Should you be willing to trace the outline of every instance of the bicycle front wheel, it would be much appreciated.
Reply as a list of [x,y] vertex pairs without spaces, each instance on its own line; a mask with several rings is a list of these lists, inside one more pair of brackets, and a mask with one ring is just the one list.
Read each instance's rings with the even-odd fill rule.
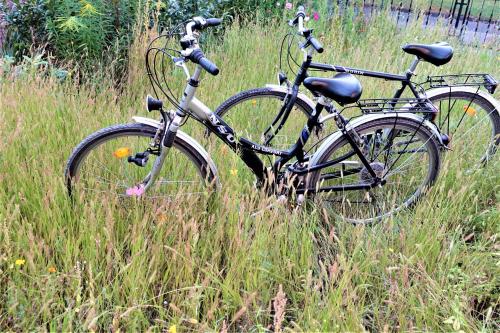
[[443,92],[429,97],[431,101],[440,111],[435,122],[440,128],[441,131],[449,136],[451,140],[452,155],[456,157],[459,162],[465,165],[485,164],[492,159],[495,154],[500,143],[500,118],[499,111],[487,100],[478,94],[473,92],[456,90]]
[[362,186],[373,183],[374,178],[350,144],[345,136],[341,136],[332,142],[324,149],[320,149],[311,162],[311,167],[323,164],[327,166],[310,174],[307,188],[313,188],[318,191],[315,196],[329,212],[355,224],[365,224],[378,221],[414,204],[434,182],[438,175],[440,164],[439,146],[430,130],[417,121],[394,116],[386,117],[365,122],[358,125],[353,129],[359,136],[361,142],[360,149],[376,176],[384,181],[381,185],[368,189],[358,189]]
[[[206,163],[205,159],[185,141],[177,137],[164,162],[161,173],[154,184],[146,190],[144,184],[148,178],[154,162],[159,154],[154,152],[156,128],[142,124],[127,124],[108,127],[96,132],[88,137],[77,146],[69,158],[65,173],[68,190],[75,195],[87,194],[123,197],[140,197],[162,199],[183,199],[204,194],[207,190],[207,185],[215,183],[215,176]],[[138,160],[147,155],[144,166],[134,163],[130,158]]]

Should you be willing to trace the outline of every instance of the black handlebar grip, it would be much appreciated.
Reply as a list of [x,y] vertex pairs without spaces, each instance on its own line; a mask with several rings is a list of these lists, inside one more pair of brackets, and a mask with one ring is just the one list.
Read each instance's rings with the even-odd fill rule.
[[206,20],[206,26],[208,27],[212,27],[220,25],[222,23],[222,19],[218,18],[209,18],[207,19]]
[[219,70],[215,64],[205,57],[203,57],[199,59],[199,63],[201,67],[205,69],[206,71],[215,76],[218,75],[219,71]]
[[204,69],[211,74],[215,76],[219,74],[219,70],[216,65],[206,58],[201,50],[202,49],[195,49],[188,58],[193,62],[198,64]]
[[323,46],[322,45],[316,38],[312,37],[311,36],[309,40],[311,44],[318,53],[322,53],[324,50]]

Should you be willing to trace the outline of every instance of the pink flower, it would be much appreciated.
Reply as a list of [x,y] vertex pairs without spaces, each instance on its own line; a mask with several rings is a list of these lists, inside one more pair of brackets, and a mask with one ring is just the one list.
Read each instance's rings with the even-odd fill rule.
[[289,2],[288,1],[285,5],[285,9],[290,10],[293,8],[293,4]]
[[129,196],[140,196],[145,193],[145,188],[144,184],[140,184],[140,185],[126,189],[126,195]]
[[320,17],[318,12],[314,12],[313,15],[313,19],[316,21],[318,21]]

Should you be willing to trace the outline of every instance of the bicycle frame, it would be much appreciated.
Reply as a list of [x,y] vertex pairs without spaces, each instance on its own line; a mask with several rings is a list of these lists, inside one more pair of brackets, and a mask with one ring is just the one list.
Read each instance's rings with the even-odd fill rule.
[[[155,180],[160,171],[169,148],[172,144],[178,129],[184,122],[185,117],[189,115],[193,116],[218,137],[235,152],[256,176],[260,184],[264,184],[267,178],[267,172],[277,175],[283,166],[293,158],[297,158],[299,163],[307,160],[303,148],[310,136],[314,127],[318,125],[318,120],[323,109],[329,107],[329,101],[321,97],[316,105],[315,110],[308,120],[294,145],[286,150],[279,150],[257,144],[243,137],[237,140],[234,130],[208,107],[194,96],[198,85],[201,72],[201,67],[197,65],[193,75],[189,77],[180,105],[180,109],[176,111],[175,116],[171,121],[164,112],[164,123],[167,124],[162,142],[162,148],[159,156],[156,160],[150,175],[146,179],[146,189]],[[364,166],[374,179],[372,183],[355,185],[348,188],[341,186],[324,189],[318,191],[337,191],[369,189],[384,183],[376,174],[345,126],[347,123],[341,115],[337,114],[336,121],[339,128],[346,137],[355,152],[343,159],[338,159],[335,163],[340,163],[356,154]],[[271,170],[267,170],[257,153],[279,157]],[[312,171],[333,165],[329,163],[310,170]],[[189,74],[186,65],[181,64],[187,74]]]
[[393,98],[399,98],[408,86],[414,95],[417,99],[420,95],[417,90],[415,86],[411,81],[411,79],[418,64],[420,60],[416,57],[404,75],[389,73],[373,71],[368,70],[364,69],[353,68],[336,65],[332,65],[321,63],[311,63],[309,68],[321,70],[326,71],[330,71],[342,73],[343,72],[361,76],[376,78],[382,79],[390,81],[399,81],[402,83],[402,87],[395,92]]

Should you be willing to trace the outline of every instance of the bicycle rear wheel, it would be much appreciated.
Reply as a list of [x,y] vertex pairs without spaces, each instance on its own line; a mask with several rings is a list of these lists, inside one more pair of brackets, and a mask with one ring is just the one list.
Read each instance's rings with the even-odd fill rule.
[[438,175],[440,164],[439,146],[431,132],[415,120],[406,119],[396,116],[385,116],[384,118],[368,121],[356,126],[353,130],[358,133],[362,143],[360,148],[371,167],[378,177],[386,183],[370,189],[351,189],[355,186],[371,183],[374,179],[353,149],[345,136],[340,136],[332,142],[325,141],[326,148],[321,148],[311,161],[311,167],[330,162],[335,163],[312,173],[308,176],[307,188],[319,190],[335,187],[336,191],[317,192],[314,197],[326,206],[329,212],[355,224],[366,224],[376,222],[416,203],[417,201],[435,181]]
[[286,92],[274,90],[266,87],[249,90],[241,92],[233,96],[220,105],[215,112],[219,116],[232,125],[236,134],[259,144],[280,149],[288,149],[297,139],[301,131],[309,116],[313,111],[310,105],[305,101],[298,97],[283,126],[277,133],[273,139],[268,142],[269,135],[275,131],[283,118],[276,119],[286,101],[288,95]]
[[88,137],[77,146],[69,158],[65,173],[69,194],[82,195],[98,195],[122,197],[140,197],[162,199],[185,199],[189,197],[200,196],[207,192],[207,186],[214,183],[216,177],[206,163],[204,158],[186,142],[177,136],[173,146],[169,151],[160,175],[151,187],[145,190],[144,185],[157,155],[153,152],[149,154],[146,166],[140,166],[130,161],[128,157],[137,157],[151,150],[156,132],[156,128],[142,124],[128,124],[108,127],[96,132]]
[[429,98],[432,102],[440,111],[435,122],[443,133],[450,135],[452,154],[456,157],[459,162],[465,165],[485,164],[492,159],[496,152],[500,143],[500,118],[499,111],[487,100],[478,94],[473,92],[452,90],[437,94]]

